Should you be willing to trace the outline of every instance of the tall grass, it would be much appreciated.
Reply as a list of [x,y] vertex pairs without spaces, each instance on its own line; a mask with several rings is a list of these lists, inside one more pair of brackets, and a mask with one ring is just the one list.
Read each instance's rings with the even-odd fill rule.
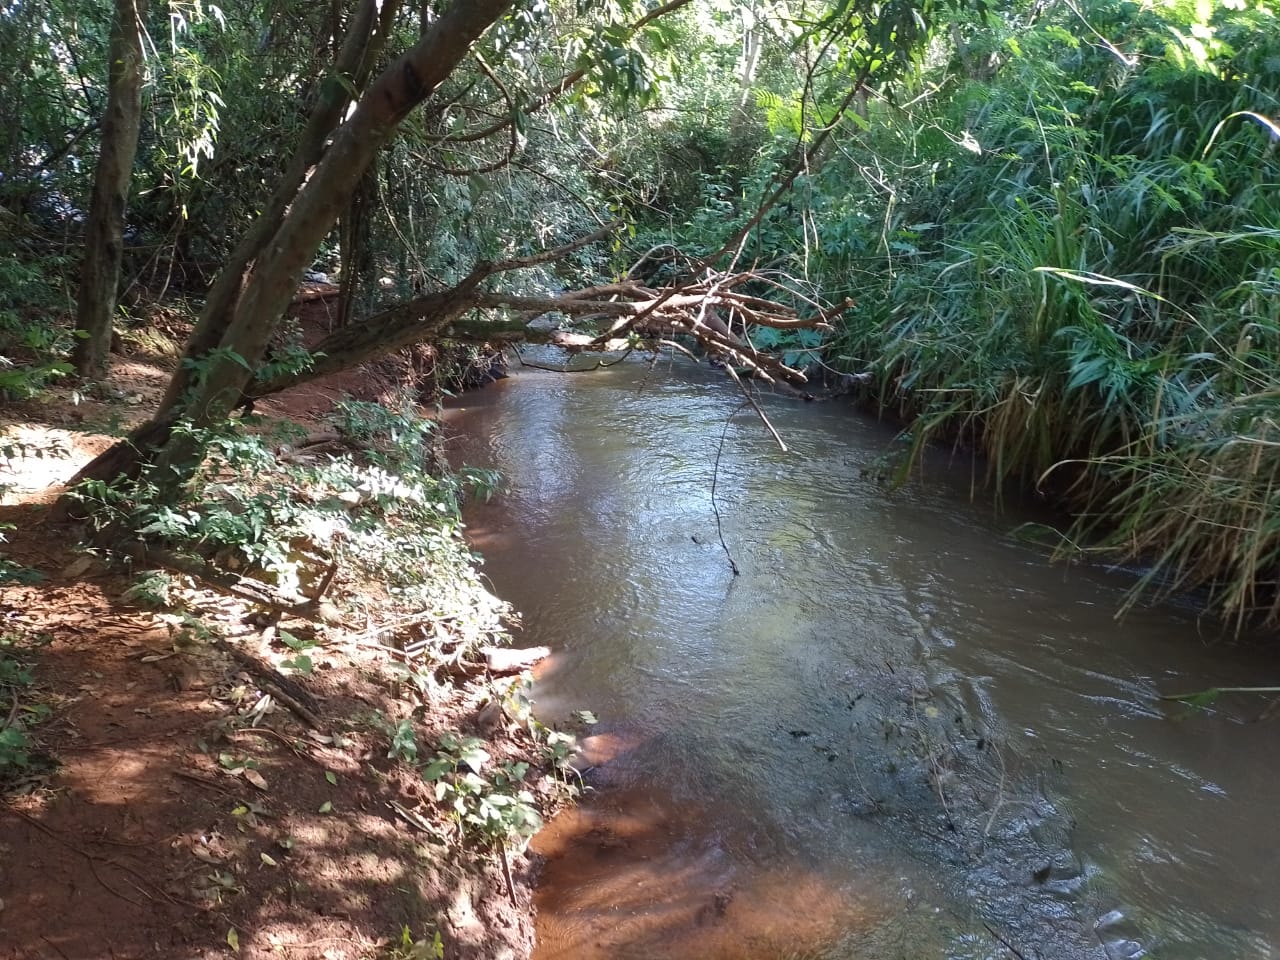
[[[826,284],[860,303],[833,346],[845,364],[878,372],[878,402],[909,417],[914,447],[937,437],[964,438],[987,455],[994,485],[1052,483],[1080,514],[1070,538],[1111,554],[1152,562],[1143,588],[1207,587],[1216,607],[1241,622],[1255,613],[1280,624],[1280,158],[1279,153],[1280,23],[1269,10],[1219,10],[1188,40],[1192,12],[1102,3],[1088,10],[1089,30],[1070,14],[986,38],[1000,67],[994,77],[954,84],[950,95],[908,115],[886,107],[875,132],[825,168],[821,190],[838,194],[876,231],[861,247],[847,242],[848,215],[831,222],[840,245],[823,246]],[[874,154],[878,175],[870,193],[862,177]]]

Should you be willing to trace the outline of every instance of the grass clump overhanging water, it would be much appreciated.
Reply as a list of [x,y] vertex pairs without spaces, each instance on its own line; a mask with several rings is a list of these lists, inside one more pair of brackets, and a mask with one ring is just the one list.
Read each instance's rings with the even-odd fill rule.
[[928,441],[963,442],[985,454],[993,487],[1038,486],[1078,517],[1060,542],[1150,565],[1143,589],[1205,588],[1217,610],[1241,623],[1255,615],[1280,624],[1280,172],[1280,20],[1273,8],[1257,3],[1144,5],[1102,0],[1087,5],[1025,8],[996,21],[958,23],[911,82],[869,103],[866,119],[848,124],[820,164],[798,182],[806,215],[784,207],[771,212],[756,232],[759,259],[807,273],[832,298],[848,296],[858,303],[825,346],[826,364],[875,373],[871,400],[910,423],[904,475]]
[[1151,562],[1143,588],[1206,587],[1215,606],[1240,620],[1253,613],[1280,621],[1280,598],[1274,590],[1280,543],[1275,433],[1280,321],[1280,195],[1276,194],[1275,94],[1280,88],[1280,26],[1270,12],[1221,9],[1196,25],[1207,46],[1178,35],[1168,18],[1102,6],[1091,8],[1092,23],[1130,57],[1076,40],[1056,48],[1062,27],[1046,23],[1023,34],[1027,54],[1011,61],[994,83],[961,91],[949,105],[962,108],[977,145],[954,159],[934,183],[905,197],[903,218],[915,222],[918,239],[868,293],[866,310],[845,330],[840,350],[878,369],[882,403],[898,405],[915,417],[914,440],[962,436],[989,456],[993,480],[1044,483],[1080,513],[1068,541],[1102,553]]

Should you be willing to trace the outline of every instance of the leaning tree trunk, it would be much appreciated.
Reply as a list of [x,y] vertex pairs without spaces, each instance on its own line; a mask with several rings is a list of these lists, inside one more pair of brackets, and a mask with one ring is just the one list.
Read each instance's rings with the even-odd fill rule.
[[86,244],[77,303],[77,332],[80,338],[73,353],[73,365],[82,377],[98,379],[106,373],[121,272],[125,210],[140,128],[143,72],[142,21],[146,12],[146,0],[116,0],[109,46],[109,75],[107,108],[101,124],[101,142],[86,229]]
[[290,161],[258,217],[242,237],[212,284],[196,327],[186,345],[182,362],[170,381],[161,405],[162,412],[181,404],[191,385],[193,362],[218,346],[224,335],[250,267],[275,234],[290,205],[324,153],[326,141],[340,122],[351,101],[350,90],[363,90],[374,65],[379,58],[399,4],[390,0],[358,0],[331,74],[322,82],[319,98],[302,133]]
[[[175,434],[171,428],[181,418],[201,427],[226,417],[239,405],[308,264],[346,206],[370,163],[408,114],[426,99],[451,75],[483,33],[510,8],[513,0],[455,0],[411,49],[381,72],[361,97],[354,111],[336,132],[319,162],[274,229],[246,267],[236,264],[235,289],[228,291],[229,309],[220,317],[201,316],[207,350],[184,365],[199,370],[194,380],[182,369],[174,378],[183,380],[183,390],[170,383],[165,404],[155,418],[82,469],[75,479],[111,479],[119,475],[136,475],[142,461],[154,455],[167,483],[179,484],[193,470],[201,453],[188,430]],[[56,514],[75,510],[75,505],[64,500]],[[213,344],[208,334],[221,328],[221,337]],[[215,291],[224,285],[220,276]]]
[[409,112],[429,97],[452,73],[486,29],[510,7],[512,0],[456,0],[415,46],[385,69],[364,93],[352,115],[337,131],[324,156],[248,274],[217,351],[206,357],[201,380],[185,407],[187,416],[198,426],[225,417],[236,407],[297,289],[300,277],[348,204],[367,167]]

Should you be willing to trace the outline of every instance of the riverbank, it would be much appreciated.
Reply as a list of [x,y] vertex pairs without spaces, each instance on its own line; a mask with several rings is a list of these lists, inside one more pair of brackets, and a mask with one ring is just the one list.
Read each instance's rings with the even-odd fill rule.
[[[1231,39],[1202,61],[1180,60],[1172,12],[1088,24],[1126,50],[1164,49],[1166,54],[1125,60],[1060,38],[1083,23],[1034,18],[1004,34],[1010,57],[985,82],[961,81],[935,99],[922,97],[913,120],[884,116],[885,136],[825,172],[834,208],[862,203],[868,186],[856,171],[873,165],[891,185],[870,208],[857,243],[835,244],[844,222],[831,225],[833,255],[819,266],[829,296],[856,295],[859,307],[843,316],[829,352],[854,369],[874,372],[874,401],[909,421],[913,449],[958,438],[984,454],[992,490],[1043,489],[1075,519],[1048,536],[1062,553],[1149,566],[1141,593],[1159,597],[1202,588],[1213,611],[1236,627],[1280,625],[1275,572],[1280,554],[1280,461],[1276,423],[1277,339],[1280,329],[1274,268],[1280,245],[1276,139],[1272,12],[1222,8],[1196,30]],[[918,138],[918,129],[964,131],[964,150],[948,137]],[[1027,104],[1039,104],[1036,123],[1026,122]],[[1270,75],[1246,82],[1252,68]]]
[[[219,447],[198,502],[181,509],[201,517],[203,544],[236,531],[209,559],[227,576],[161,552],[131,563],[79,544],[81,531],[44,519],[56,487],[151,405],[173,360],[138,350],[117,358],[113,378],[91,397],[56,387],[5,409],[3,584],[0,588],[0,676],[5,702],[1,748],[0,958],[211,957],[376,960],[434,957],[521,960],[533,950],[532,887],[538,868],[526,839],[574,792],[558,763],[567,741],[532,718],[522,679],[484,653],[506,642],[513,612],[481,586],[457,524],[461,480],[396,468],[396,457],[427,458],[432,428],[375,404],[333,407],[338,396],[378,386],[377,376],[327,382],[259,409],[265,420],[230,437],[239,447]],[[278,552],[238,553],[229,546],[255,521]]]

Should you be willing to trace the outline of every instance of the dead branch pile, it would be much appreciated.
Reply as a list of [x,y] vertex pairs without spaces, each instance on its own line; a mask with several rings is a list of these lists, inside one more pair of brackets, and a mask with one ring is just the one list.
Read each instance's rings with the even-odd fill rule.
[[752,344],[749,331],[752,325],[784,330],[809,329],[831,331],[830,321],[852,305],[848,299],[826,309],[805,298],[812,311],[804,314],[785,304],[748,292],[748,288],[772,287],[791,299],[796,297],[795,289],[774,276],[756,271],[721,273],[708,270],[701,279],[655,288],[636,278],[563,293],[555,297],[527,297],[498,293],[480,293],[481,306],[501,307],[520,312],[525,323],[547,313],[561,313],[582,321],[609,321],[609,325],[597,336],[557,331],[549,339],[570,350],[617,349],[656,343],[688,352],[671,338],[682,335],[693,339],[709,354],[768,383],[783,382],[798,385],[808,382],[804,372],[789,366]]

